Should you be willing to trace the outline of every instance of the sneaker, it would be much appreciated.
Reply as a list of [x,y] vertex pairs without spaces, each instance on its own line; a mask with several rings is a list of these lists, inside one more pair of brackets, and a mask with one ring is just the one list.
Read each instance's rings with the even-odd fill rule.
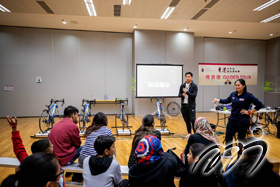
[[231,152],[226,152],[225,154],[225,151],[222,155],[222,158],[231,159],[232,157],[232,156]]

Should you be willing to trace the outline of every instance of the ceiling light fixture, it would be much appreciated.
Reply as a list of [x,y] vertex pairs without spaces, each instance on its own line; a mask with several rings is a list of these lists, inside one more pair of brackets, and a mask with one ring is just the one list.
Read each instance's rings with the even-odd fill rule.
[[131,5],[132,0],[123,0],[123,5]]
[[133,27],[136,28],[137,28],[137,24]]
[[278,14],[277,14],[273,16],[262,21],[260,22],[262,23],[266,23],[271,21],[280,17],[280,13]]
[[269,36],[273,36],[273,34],[269,34]]
[[84,2],[88,11],[89,15],[92,16],[97,16],[95,8],[92,0],[84,0]]
[[0,3],[0,10],[3,12],[11,12],[11,11],[2,5]]
[[167,19],[173,11],[175,8],[176,7],[168,7],[165,11],[161,17],[161,19]]
[[184,31],[187,31],[187,29],[184,29]]
[[232,34],[231,30],[229,33],[230,34]]
[[271,0],[262,5],[254,9],[253,11],[259,11],[263,10],[263,9],[268,7],[269,6],[270,6],[275,3],[279,1],[280,0]]
[[65,24],[67,24],[67,22],[63,19],[62,18],[62,23]]

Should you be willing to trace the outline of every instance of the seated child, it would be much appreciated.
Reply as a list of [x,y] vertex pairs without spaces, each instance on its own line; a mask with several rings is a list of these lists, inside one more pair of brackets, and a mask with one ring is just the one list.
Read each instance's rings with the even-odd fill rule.
[[193,170],[193,168],[194,164],[198,162],[200,154],[205,150],[206,146],[200,143],[195,143],[190,146],[189,151],[187,155],[187,159],[186,159],[188,163],[187,171],[181,176],[180,183],[180,187],[187,186],[191,186],[202,187],[206,186],[219,187],[220,185],[218,181],[218,177],[215,171],[211,171],[207,174],[203,173],[206,166],[208,165],[209,161],[208,157],[202,158],[202,160],[197,165]]
[[98,187],[102,186],[103,187],[117,187],[122,186],[122,178],[120,166],[118,162],[112,158],[115,152],[115,137],[109,136],[101,135],[96,138],[94,145],[94,147],[97,153],[97,155],[86,157],[83,162],[83,169],[84,187],[94,187],[94,186]]

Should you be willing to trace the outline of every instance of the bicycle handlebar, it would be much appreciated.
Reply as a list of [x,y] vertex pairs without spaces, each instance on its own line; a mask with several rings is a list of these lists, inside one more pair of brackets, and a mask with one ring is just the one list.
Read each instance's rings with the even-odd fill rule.
[[63,106],[65,102],[64,103],[64,99],[60,100],[56,100],[52,99],[50,100],[50,104],[45,106],[50,107],[52,103],[62,102],[62,105],[60,106]]
[[151,97],[150,101],[152,104],[152,99],[157,99],[158,102],[161,98],[163,104],[164,102],[164,97]]
[[86,105],[83,103],[91,103],[89,104],[95,103],[96,99],[92,100],[88,100],[84,99],[82,101],[82,105],[80,106],[84,107]]
[[123,104],[126,100],[128,106],[128,98],[124,99],[117,100],[119,99],[117,98],[115,98],[115,103],[117,103],[117,101],[123,102]]

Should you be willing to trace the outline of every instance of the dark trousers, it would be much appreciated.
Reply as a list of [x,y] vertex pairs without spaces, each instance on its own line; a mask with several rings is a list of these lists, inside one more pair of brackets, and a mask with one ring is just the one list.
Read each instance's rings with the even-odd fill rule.
[[243,140],[246,136],[247,130],[250,124],[246,123],[241,123],[236,120],[233,120],[229,119],[227,124],[226,131],[226,138],[225,136],[226,145],[228,145],[232,143],[232,140],[235,135],[236,132],[238,132],[238,140],[239,142]]
[[181,112],[183,117],[186,124],[188,133],[191,133],[191,128],[193,128],[193,132],[195,133],[194,122],[195,124],[196,115],[195,106],[191,106],[187,104],[182,104],[181,107]]

